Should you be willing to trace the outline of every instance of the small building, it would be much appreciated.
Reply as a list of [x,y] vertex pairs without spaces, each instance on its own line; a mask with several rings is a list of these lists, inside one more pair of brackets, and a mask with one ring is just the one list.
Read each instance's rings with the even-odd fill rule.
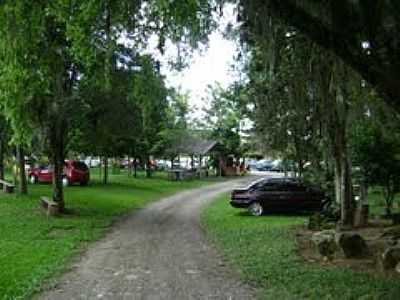
[[225,176],[225,175],[232,176],[237,175],[240,173],[237,166],[227,163],[230,161],[229,157],[225,157],[225,149],[221,144],[214,140],[210,140],[188,135],[180,139],[180,141],[171,147],[168,152],[171,158],[171,173],[175,173],[175,178],[185,175],[180,174],[183,170],[178,163],[178,167],[174,167],[173,161],[177,158],[179,163],[182,157],[186,157],[190,158],[190,169],[185,171],[190,175],[200,177],[209,176],[209,171],[210,161],[212,161],[215,172],[215,174]]

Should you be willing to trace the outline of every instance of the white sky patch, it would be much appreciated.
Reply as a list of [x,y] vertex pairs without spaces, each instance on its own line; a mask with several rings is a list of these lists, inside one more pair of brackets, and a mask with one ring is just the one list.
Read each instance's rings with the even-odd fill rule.
[[193,57],[189,67],[180,72],[172,71],[165,68],[164,67],[163,72],[166,76],[168,85],[176,88],[180,88],[184,91],[190,91],[190,103],[191,107],[199,109],[204,107],[204,98],[206,98],[206,94],[207,86],[219,82],[223,88],[227,88],[235,79],[231,71],[231,67],[234,62],[234,56],[236,53],[236,46],[233,42],[225,40],[220,33],[216,32],[211,34],[210,38],[209,47],[203,54],[196,52]]
[[173,45],[168,45],[164,56],[160,60],[162,64],[162,72],[166,77],[167,86],[180,89],[184,92],[189,92],[189,104],[192,110],[192,117],[201,118],[202,113],[202,109],[206,106],[207,90],[208,85],[214,85],[217,81],[223,88],[227,88],[236,78],[232,70],[232,66],[235,62],[235,57],[237,54],[237,46],[233,41],[225,39],[222,34],[228,23],[236,24],[236,16],[234,10],[234,6],[230,5],[225,7],[224,14],[219,21],[219,28],[209,36],[209,43],[207,48],[195,51],[189,63],[188,67],[180,71],[172,70],[169,68],[168,61],[172,57],[176,57],[176,47]]

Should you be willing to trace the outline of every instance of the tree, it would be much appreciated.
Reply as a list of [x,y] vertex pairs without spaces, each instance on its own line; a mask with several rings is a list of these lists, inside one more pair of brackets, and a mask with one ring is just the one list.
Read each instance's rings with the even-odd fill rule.
[[[363,181],[367,188],[372,185],[382,186],[386,207],[386,215],[391,215],[395,195],[400,191],[400,145],[399,140],[400,132],[397,124],[393,123],[394,126],[388,126],[387,121],[384,127],[378,122],[379,115],[370,116],[365,116],[363,120],[358,121],[352,132],[352,147],[354,163],[359,167],[361,172]],[[377,113],[373,110],[372,114]]]
[[333,158],[332,162],[335,167],[335,194],[337,203],[341,205],[342,213],[342,224],[346,226],[352,226],[354,206],[352,195],[351,172],[350,157],[348,151],[348,133],[350,117],[353,113],[353,105],[359,97],[358,91],[361,85],[361,80],[346,66],[333,55],[326,53],[295,30],[279,22],[275,23],[271,20],[252,32],[251,49],[249,73],[249,90],[255,102],[255,113],[256,129],[266,145],[275,150],[279,151],[285,156],[294,157],[298,163],[300,173],[302,173],[302,166],[306,160],[311,160],[315,167],[319,168],[321,160],[325,160],[325,164],[329,166],[329,161]]
[[156,0],[144,3],[140,1],[72,1],[68,0],[44,1],[32,3],[21,0],[15,1],[5,0],[2,4],[0,12],[0,91],[1,104],[13,130],[13,140],[19,144],[28,144],[34,128],[41,127],[48,142],[51,161],[54,166],[53,197],[63,211],[64,203],[62,181],[62,171],[70,122],[69,117],[79,104],[77,93],[82,78],[92,75],[92,66],[100,57],[104,63],[102,84],[111,100],[111,75],[115,65],[111,65],[118,39],[125,38],[133,43],[142,41],[135,50],[139,52],[141,45],[145,45],[148,37],[154,33],[158,35],[161,50],[167,37],[173,41],[192,46],[205,39],[209,30],[213,27],[212,12],[217,3],[200,0],[176,3]]
[[[121,156],[130,154],[133,146],[137,143],[140,138],[142,129],[141,128],[140,116],[138,103],[133,97],[136,56],[132,55],[128,56],[129,51],[124,54],[131,59],[129,64],[113,69],[110,80],[113,88],[110,92],[107,92],[99,86],[102,81],[96,75],[83,79],[81,83],[79,93],[83,103],[83,108],[81,113],[76,114],[80,117],[76,120],[75,141],[75,151],[92,155],[100,155],[103,159],[104,166],[103,183],[107,184],[108,180],[108,158]],[[114,59],[117,60],[121,52],[117,52]],[[99,65],[99,73],[102,69],[102,65]],[[117,66],[117,61],[112,63]]]
[[343,226],[349,227],[353,227],[354,209],[355,207],[353,199],[351,166],[351,162],[349,154],[348,143],[349,116],[350,116],[353,99],[351,90],[354,86],[354,79],[353,75],[349,69],[334,57],[326,57],[326,55],[320,55],[319,59],[314,67],[314,71],[316,71],[320,80],[318,87],[318,92],[324,111],[326,126],[326,133],[328,137],[329,147],[334,160],[335,172],[335,190],[336,202],[341,206],[341,222]]
[[259,136],[262,140],[265,150],[277,152],[284,158],[296,161],[299,176],[302,176],[304,164],[314,156],[317,161],[321,161],[319,146],[321,133],[319,125],[322,117],[318,108],[317,98],[313,95],[311,86],[312,74],[306,69],[310,64],[310,50],[313,46],[302,36],[292,32],[289,37],[285,37],[286,32],[281,29],[275,30],[276,34],[273,39],[277,44],[263,44],[252,51],[252,58],[249,68],[249,98],[254,100],[256,109],[253,116]]
[[[87,76],[95,75],[98,70],[96,66],[100,58],[102,70],[98,76],[99,88],[103,90],[103,99],[112,97],[111,77],[119,63],[125,64],[132,56],[119,56],[117,61],[114,56],[119,50],[121,41],[131,45],[133,52],[137,54],[146,47],[149,37],[154,36],[158,39],[158,49],[163,52],[167,39],[178,44],[180,52],[188,52],[185,47],[197,47],[198,41],[206,41],[208,34],[213,27],[215,22],[212,17],[212,11],[219,5],[218,1],[198,0],[177,3],[173,1],[117,1],[104,0],[100,1],[93,1],[77,4],[77,17],[69,21],[69,36],[73,42],[73,52],[85,66],[85,72]],[[165,96],[158,94],[162,89],[158,88],[155,80],[148,82],[138,72],[134,84],[138,98],[141,111],[141,124],[143,131],[139,142],[135,142],[130,152],[137,154],[138,150],[144,151],[142,160],[148,163],[151,149],[156,141],[160,127],[160,118],[165,105],[157,106],[155,102],[151,104],[146,102],[158,98],[160,102]],[[144,73],[153,62],[145,62],[146,58],[141,58],[142,64],[138,61],[139,67],[143,67]],[[154,89],[146,87],[147,84],[153,85]],[[106,165],[108,157],[103,157]],[[149,95],[154,92],[154,97]]]
[[157,64],[148,57],[144,56],[140,63],[141,71],[134,76],[134,89],[133,96],[139,104],[142,124],[141,123],[142,131],[141,141],[143,153],[142,154],[142,161],[146,163],[146,171],[147,177],[151,177],[151,168],[150,157],[153,153],[153,148],[157,143],[159,139],[158,133],[165,129],[165,122],[167,118],[166,114],[168,105],[167,100],[167,90],[164,83],[164,80],[159,71]]
[[188,137],[189,135],[189,127],[188,120],[189,106],[188,101],[189,95],[178,90],[172,89],[169,91],[168,104],[169,104],[166,111],[166,118],[163,130],[159,134],[159,138],[152,150],[154,154],[168,158],[171,162],[171,167],[175,159],[182,151],[181,146]]
[[243,153],[241,150],[241,111],[238,107],[238,103],[233,88],[225,90],[218,84],[214,86],[209,86],[208,88],[209,100],[208,107],[204,110],[206,114],[204,120],[204,129],[209,132],[209,138],[213,139],[219,142],[223,147],[226,155],[234,155],[237,161]]
[[[67,35],[67,24],[65,20],[72,16],[74,6],[66,11],[61,2],[56,5],[51,1],[45,1],[38,4],[29,4],[23,1],[7,1],[3,6],[1,18],[2,28],[1,48],[3,57],[1,69],[3,94],[2,101],[7,115],[14,131],[14,139],[18,142],[27,144],[31,136],[33,128],[38,127],[42,130],[48,145],[51,163],[54,167],[53,180],[53,199],[57,202],[62,211],[64,207],[62,177],[69,121],[70,116],[79,104],[76,94],[79,72],[79,63],[75,61],[71,51],[71,42]],[[16,32],[15,21],[19,24]]]
[[387,104],[388,104],[400,113],[400,92],[399,85],[400,75],[399,71],[400,55],[398,50],[399,38],[397,34],[400,28],[400,6],[396,0],[380,1],[366,1],[338,0],[321,1],[303,0],[299,1],[289,0],[253,0],[249,1],[239,1],[240,13],[240,20],[244,22],[243,28],[245,37],[252,39],[252,31],[257,31],[262,34],[267,35],[264,24],[269,24],[271,16],[295,27],[321,46],[331,51],[340,58],[349,66],[355,70],[378,91]]

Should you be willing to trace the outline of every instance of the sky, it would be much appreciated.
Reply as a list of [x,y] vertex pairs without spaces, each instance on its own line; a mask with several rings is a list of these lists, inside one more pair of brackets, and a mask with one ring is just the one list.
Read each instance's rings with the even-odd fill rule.
[[180,72],[176,71],[170,70],[166,61],[168,56],[177,51],[171,47],[169,52],[167,48],[165,59],[161,59],[162,65],[161,71],[166,77],[167,86],[171,87],[180,88],[182,92],[189,91],[189,104],[192,109],[192,117],[201,117],[201,109],[206,105],[206,101],[204,100],[207,96],[206,90],[208,85],[213,85],[216,81],[223,87],[227,87],[236,79],[231,69],[234,62],[234,57],[237,53],[237,46],[234,42],[224,38],[221,31],[225,28],[228,22],[235,23],[235,17],[232,6],[225,8],[223,17],[219,19],[219,29],[209,35],[209,42],[207,50],[195,51],[187,67]]

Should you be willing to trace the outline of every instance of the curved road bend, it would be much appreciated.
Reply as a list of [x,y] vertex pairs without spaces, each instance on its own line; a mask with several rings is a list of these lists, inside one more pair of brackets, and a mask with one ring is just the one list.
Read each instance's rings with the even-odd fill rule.
[[150,299],[169,299],[173,300],[188,299],[235,299],[242,300],[255,298],[255,291],[238,279],[237,275],[222,263],[220,257],[214,248],[209,246],[199,225],[201,208],[222,192],[226,192],[236,185],[245,184],[255,178],[247,177],[239,180],[221,183],[183,192],[163,199],[133,213],[124,220],[118,223],[106,237],[92,245],[70,271],[61,277],[56,287],[38,296],[39,299]]

